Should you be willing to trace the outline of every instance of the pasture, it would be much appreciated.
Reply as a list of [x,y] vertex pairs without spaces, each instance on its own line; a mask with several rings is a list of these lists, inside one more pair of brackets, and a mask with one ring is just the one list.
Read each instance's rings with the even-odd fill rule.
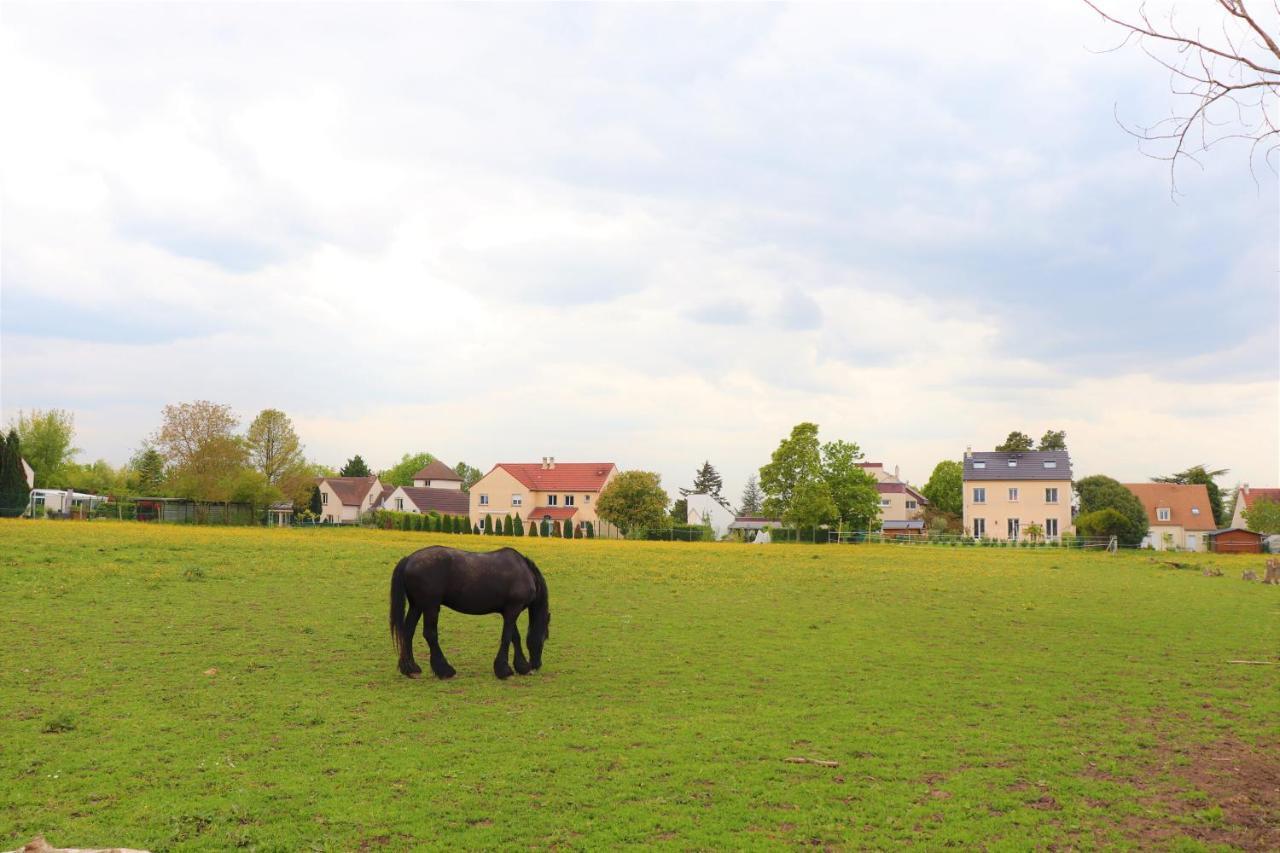
[[[1183,557],[1224,570],[1222,578],[1154,563],[1147,556],[905,546],[764,546],[460,537],[347,529],[306,531],[159,527],[128,523],[0,521],[0,849],[18,847],[39,831],[61,845],[124,845],[157,849],[344,849],[529,846],[587,848],[631,844],[694,848],[953,846],[994,848],[1144,846],[1276,848],[1280,835],[1280,588],[1240,582],[1241,571],[1262,566],[1260,557]],[[387,629],[388,580],[395,560],[417,547],[442,543],[479,549],[510,543],[529,553],[546,575],[554,618],[541,672],[500,682],[491,673],[501,618],[441,615],[441,641],[459,675],[449,682],[401,677]]]

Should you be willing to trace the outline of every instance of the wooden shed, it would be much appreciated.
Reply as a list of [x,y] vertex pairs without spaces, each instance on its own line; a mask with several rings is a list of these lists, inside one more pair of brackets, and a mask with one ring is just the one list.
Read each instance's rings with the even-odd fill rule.
[[1263,534],[1237,527],[1233,527],[1208,533],[1210,551],[1218,553],[1234,553],[1257,554],[1262,553]]

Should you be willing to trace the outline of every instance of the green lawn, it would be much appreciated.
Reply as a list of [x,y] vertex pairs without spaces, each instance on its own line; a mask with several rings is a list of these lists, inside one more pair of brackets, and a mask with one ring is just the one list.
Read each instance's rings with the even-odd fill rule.
[[[1199,555],[1182,559],[1223,568],[1222,578],[1152,562],[1148,556],[900,546],[791,546],[492,539],[347,529],[300,531],[158,527],[132,523],[4,521],[0,527],[0,849],[19,846],[39,831],[61,846],[120,845],[158,849],[563,846],[654,844],[680,848],[760,848],[811,843],[841,847],[927,846],[1280,846],[1280,801],[1239,790],[1245,776],[1280,783],[1280,665],[1229,664],[1229,659],[1280,662],[1280,589],[1239,580],[1263,558]],[[386,621],[389,574],[398,557],[438,542],[476,548],[509,543],[526,550],[547,575],[554,618],[542,672],[500,683],[491,675],[500,619],[443,614],[440,635],[458,678],[410,680],[398,675]],[[838,761],[839,767],[787,763],[788,756]]]

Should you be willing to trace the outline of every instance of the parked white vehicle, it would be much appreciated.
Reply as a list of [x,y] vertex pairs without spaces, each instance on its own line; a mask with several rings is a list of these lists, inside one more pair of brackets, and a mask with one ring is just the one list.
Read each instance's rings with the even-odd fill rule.
[[66,515],[81,511],[89,511],[108,500],[108,497],[66,490],[46,489],[36,489],[31,492],[26,515],[36,517],[47,514]]

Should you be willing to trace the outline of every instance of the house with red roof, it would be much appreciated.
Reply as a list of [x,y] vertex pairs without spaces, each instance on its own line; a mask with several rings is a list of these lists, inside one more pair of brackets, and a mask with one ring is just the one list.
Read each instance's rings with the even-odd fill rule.
[[486,515],[500,519],[508,515],[517,516],[524,522],[548,520],[559,523],[569,520],[575,528],[589,521],[595,526],[599,520],[594,508],[600,493],[617,472],[616,464],[609,462],[557,462],[554,457],[544,457],[540,463],[498,463],[470,488],[470,518],[473,525],[481,524]]
[[378,507],[388,493],[377,476],[372,475],[365,477],[319,477],[316,482],[321,496],[321,521],[333,524],[347,524],[358,523],[362,515]]
[[1268,501],[1280,503],[1280,488],[1262,488],[1250,487],[1249,483],[1244,483],[1237,490],[1234,513],[1229,527],[1248,529],[1248,525],[1243,516],[1244,511],[1261,501]]
[[1177,550],[1204,551],[1209,544],[1208,536],[1216,530],[1207,488],[1202,484],[1177,484],[1148,482],[1144,483],[1124,484],[1141,502],[1148,516],[1149,532],[1140,545],[1158,550]]

